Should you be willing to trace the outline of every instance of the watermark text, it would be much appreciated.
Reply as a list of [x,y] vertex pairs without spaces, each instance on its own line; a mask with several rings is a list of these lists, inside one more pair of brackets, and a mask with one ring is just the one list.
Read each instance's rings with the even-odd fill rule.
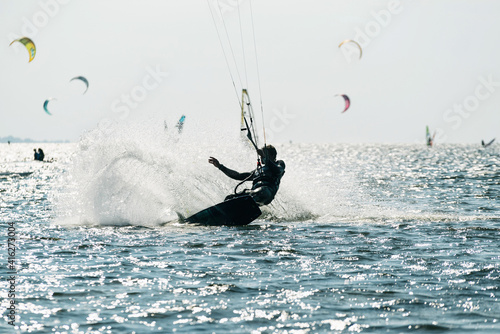
[[7,273],[8,291],[7,295],[8,299],[7,316],[9,325],[15,326],[17,304],[16,301],[16,280],[17,276],[16,263],[16,231],[15,222],[8,223],[7,236],[7,251],[8,255],[7,260]]

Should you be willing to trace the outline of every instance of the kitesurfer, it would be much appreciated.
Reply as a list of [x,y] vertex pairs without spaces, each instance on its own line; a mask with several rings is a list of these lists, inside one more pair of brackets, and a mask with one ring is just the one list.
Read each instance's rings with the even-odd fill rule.
[[262,159],[262,163],[259,162],[257,167],[254,171],[241,173],[230,169],[221,164],[216,158],[212,157],[207,161],[220,170],[230,178],[241,181],[252,181],[252,188],[241,193],[227,196],[225,200],[227,200],[244,195],[250,195],[259,206],[270,204],[274,198],[278,190],[282,176],[284,175],[285,169],[285,163],[281,160],[276,160],[277,152],[275,148],[271,145],[267,145],[261,149],[257,150],[257,152]]
[[433,143],[432,137],[429,136],[427,139],[427,146],[432,147]]
[[45,157],[43,150],[40,148],[38,149],[39,161],[44,161],[44,155]]
[[38,152],[36,148],[34,148],[34,160],[41,161],[45,160],[44,159],[44,153],[42,149],[40,148],[38,148]]

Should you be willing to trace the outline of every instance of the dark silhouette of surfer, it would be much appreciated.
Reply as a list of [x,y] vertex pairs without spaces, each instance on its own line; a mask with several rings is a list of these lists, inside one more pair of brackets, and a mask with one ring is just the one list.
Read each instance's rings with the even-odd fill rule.
[[38,150],[39,157],[39,161],[44,161],[44,158],[45,156],[43,151],[40,147]]
[[45,157],[43,150],[40,148],[38,148],[38,152],[35,148],[34,151],[34,160],[41,161],[45,160],[44,159],[44,155]]
[[267,145],[257,151],[262,160],[262,163],[258,162],[257,168],[251,172],[240,173],[230,169],[221,164],[216,158],[212,157],[207,161],[216,167],[229,177],[243,182],[252,181],[252,187],[250,190],[246,189],[241,193],[227,196],[225,200],[227,200],[246,195],[250,195],[259,206],[266,205],[272,202],[279,188],[281,179],[285,172],[285,163],[281,160],[276,160],[277,152],[275,148],[271,145]]
[[428,125],[427,127],[426,125],[426,143],[428,147],[432,147],[434,143],[434,139],[436,135],[436,132],[434,132],[432,136],[431,136]]

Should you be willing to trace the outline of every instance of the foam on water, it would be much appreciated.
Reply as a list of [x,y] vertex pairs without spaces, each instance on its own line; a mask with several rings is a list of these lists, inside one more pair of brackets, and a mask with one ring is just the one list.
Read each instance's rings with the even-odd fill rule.
[[[106,129],[99,128],[84,135],[80,141],[76,152],[73,156],[73,164],[70,170],[71,188],[60,204],[62,223],[94,225],[133,225],[154,226],[177,219],[177,213],[186,216],[222,201],[226,195],[232,193],[238,182],[230,179],[207,162],[212,155],[230,168],[240,171],[249,171],[255,168],[256,156],[254,151],[240,138],[240,134],[223,126],[188,123],[180,135],[176,129],[165,130],[162,122],[158,120],[151,120],[136,124],[115,124]],[[298,199],[294,191],[294,180],[304,180],[291,173],[285,175],[282,187],[274,203],[263,210],[267,219],[295,220],[313,216]]]

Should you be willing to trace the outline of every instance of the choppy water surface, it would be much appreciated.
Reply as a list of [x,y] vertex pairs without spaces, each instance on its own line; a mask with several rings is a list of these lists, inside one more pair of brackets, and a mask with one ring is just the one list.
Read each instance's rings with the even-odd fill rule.
[[[277,148],[288,166],[278,198],[261,219],[245,227],[206,227],[188,226],[172,221],[176,213],[188,214],[221,200],[236,185],[205,162],[209,155],[217,155],[226,165],[239,169],[252,168],[253,155],[231,154],[231,146],[208,149],[204,146],[194,148],[176,138],[176,146],[127,144],[125,151],[109,143],[87,142],[42,146],[52,163],[30,162],[32,147],[25,144],[1,144],[0,177],[0,214],[2,225],[2,240],[6,240],[7,222],[16,222],[18,274],[17,283],[18,315],[15,328],[7,324],[7,280],[0,281],[1,332],[59,333],[341,333],[405,332],[500,333],[500,166],[499,146],[483,150],[477,145],[445,145],[431,149],[418,145],[284,145]],[[0,254],[2,278],[6,272],[7,252],[4,246]]]

